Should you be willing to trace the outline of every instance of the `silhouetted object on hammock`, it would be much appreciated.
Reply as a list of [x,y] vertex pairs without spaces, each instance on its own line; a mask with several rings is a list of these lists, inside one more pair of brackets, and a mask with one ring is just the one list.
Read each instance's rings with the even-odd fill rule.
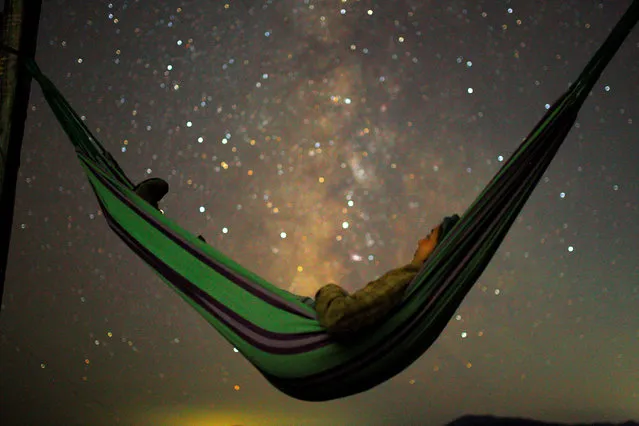
[[[169,190],[169,184],[161,178],[150,178],[141,182],[134,187],[134,192],[157,210],[163,213],[159,207],[159,203]],[[197,238],[204,242],[207,242],[201,234]]]
[[169,186],[167,182],[159,178],[151,178],[145,180],[137,185],[134,189],[137,195],[146,201],[157,210],[159,210],[159,201],[169,192]]
[[319,324],[313,308],[306,305],[294,295],[267,282],[177,225],[135,194],[132,183],[113,158],[95,138],[52,83],[40,71],[34,61],[27,61],[25,65],[40,85],[48,102],[76,149],[76,153],[96,194],[108,224],[132,250],[157,271],[161,278],[206,319],[277,388],[295,398],[311,401],[330,400],[365,391],[389,379],[409,366],[435,341],[486,267],[571,129],[582,105],[594,84],[639,18],[639,0],[635,0],[570,89],[556,101],[435,250],[410,285],[402,302],[372,333],[365,333],[346,344],[337,343]]

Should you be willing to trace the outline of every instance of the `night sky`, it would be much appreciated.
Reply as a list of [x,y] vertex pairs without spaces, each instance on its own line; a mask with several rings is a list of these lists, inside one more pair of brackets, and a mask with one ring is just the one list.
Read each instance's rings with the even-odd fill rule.
[[[166,214],[244,266],[282,288],[308,296],[331,281],[353,291],[412,258],[417,242],[447,215],[463,212],[556,99],[568,88],[632,1],[536,1],[336,0],[84,1],[44,0],[36,61],[134,181],[157,175],[172,186],[161,206]],[[26,126],[6,284],[1,313],[0,376],[1,424],[76,425],[439,425],[467,413],[523,416],[556,421],[619,421],[639,418],[639,166],[639,28],[635,28],[593,89],[567,139],[494,258],[437,342],[415,363],[393,379],[363,394],[325,403],[300,402],[279,392],[110,231],[71,145],[34,82]]]

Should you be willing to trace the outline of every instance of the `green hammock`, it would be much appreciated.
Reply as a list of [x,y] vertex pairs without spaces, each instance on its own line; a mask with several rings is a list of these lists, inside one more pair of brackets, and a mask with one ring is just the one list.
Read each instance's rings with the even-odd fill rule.
[[411,284],[401,305],[375,330],[358,336],[347,344],[337,342],[319,325],[314,310],[294,295],[271,284],[198,239],[146,203],[132,191],[133,185],[113,158],[90,132],[49,79],[42,74],[33,60],[24,59],[25,66],[40,85],[49,104],[74,145],[79,159],[92,185],[109,225],[132,250],[157,271],[161,278],[208,321],[276,387],[292,397],[309,401],[325,401],[363,392],[393,377],[419,358],[437,338],[486,267],[575,122],[579,110],[595,82],[632,29],[639,17],[639,0],[635,0],[575,83],[549,110],[439,245]]

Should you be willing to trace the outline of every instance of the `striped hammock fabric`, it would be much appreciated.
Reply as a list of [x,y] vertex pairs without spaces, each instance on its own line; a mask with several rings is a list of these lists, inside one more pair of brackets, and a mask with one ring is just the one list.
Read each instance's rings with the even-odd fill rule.
[[91,183],[108,224],[131,249],[155,270],[161,278],[198,312],[278,389],[294,398],[310,401],[326,401],[363,392],[395,376],[421,356],[438,337],[488,264],[568,134],[587,95],[639,18],[639,0],[635,0],[570,89],[556,101],[435,250],[411,284],[402,303],[375,330],[356,336],[348,344],[335,341],[318,323],[314,310],[300,301],[296,296],[269,283],[200,240],[146,203],[133,192],[133,184],[113,158],[90,132],[51,81],[43,75],[33,60],[23,57],[23,64],[41,87],[48,103],[75,147],[77,156]]

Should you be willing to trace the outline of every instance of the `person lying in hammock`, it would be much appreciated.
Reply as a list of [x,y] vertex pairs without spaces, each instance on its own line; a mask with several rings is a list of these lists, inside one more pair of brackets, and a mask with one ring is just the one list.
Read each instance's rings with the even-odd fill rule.
[[[458,214],[445,218],[441,224],[431,230],[427,237],[420,240],[411,262],[399,268],[391,270],[374,281],[370,282],[363,288],[351,294],[338,285],[330,283],[319,289],[314,298],[294,295],[300,300],[316,310],[319,323],[332,335],[339,338],[349,337],[380,322],[402,301],[405,290],[437,246],[460,219]],[[158,178],[152,178],[144,181],[135,187],[134,191],[143,199],[159,210],[158,202],[168,193],[168,183]],[[205,241],[201,235],[197,237]]]
[[399,268],[391,270],[375,280],[369,283],[363,288],[350,294],[340,286],[331,283],[324,286],[317,292],[314,299],[299,297],[302,301],[314,307],[318,315],[318,321],[329,333],[336,337],[350,337],[355,334],[379,323],[402,301],[404,294],[410,283],[437,246],[460,219],[458,214],[445,218],[443,222],[430,231],[427,237],[420,240],[411,262]]

